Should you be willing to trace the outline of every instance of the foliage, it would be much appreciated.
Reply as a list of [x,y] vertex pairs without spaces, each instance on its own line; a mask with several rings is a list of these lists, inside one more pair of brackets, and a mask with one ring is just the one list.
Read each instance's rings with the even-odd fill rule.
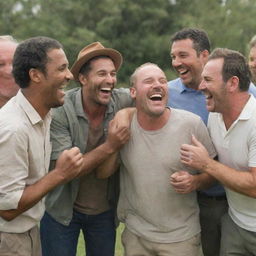
[[169,46],[170,36],[176,31],[185,27],[197,27],[205,29],[208,33],[213,47],[226,47],[238,50],[245,54],[248,41],[256,33],[253,18],[255,16],[256,0],[212,0],[208,1],[198,0],[85,0],[9,0],[0,2],[0,26],[1,34],[10,34],[21,40],[34,36],[43,35],[55,38],[63,44],[68,58],[72,64],[81,48],[94,41],[101,41],[105,46],[119,50],[124,55],[124,64],[119,73],[119,80],[122,85],[128,84],[128,77],[138,65],[147,62],[152,62],[156,63],[167,72],[169,77],[174,75],[169,72],[170,68]]

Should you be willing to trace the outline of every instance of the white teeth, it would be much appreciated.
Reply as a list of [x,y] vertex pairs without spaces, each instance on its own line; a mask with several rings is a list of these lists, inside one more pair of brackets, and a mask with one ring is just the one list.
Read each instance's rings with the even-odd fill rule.
[[183,71],[179,71],[180,75],[186,74],[185,73],[189,70],[185,70]]
[[163,98],[162,97],[162,95],[160,94],[154,94],[150,96],[150,98],[157,97]]
[[149,100],[157,101],[161,101],[162,99],[162,95],[158,93],[154,94],[149,97],[151,99]]
[[101,90],[106,91],[111,91],[111,88],[101,88]]

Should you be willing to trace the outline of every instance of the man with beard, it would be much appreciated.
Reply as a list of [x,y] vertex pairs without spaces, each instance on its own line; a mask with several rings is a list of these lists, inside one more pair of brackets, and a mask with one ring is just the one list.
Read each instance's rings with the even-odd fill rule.
[[[168,83],[169,95],[168,105],[175,108],[187,110],[200,116],[206,125],[207,124],[209,111],[208,113],[205,102],[205,97],[202,92],[198,89],[202,79],[201,75],[203,68],[207,61],[210,51],[210,41],[205,31],[198,29],[190,28],[186,28],[174,34],[171,41],[171,48],[170,53],[172,60],[172,66],[180,77]],[[227,211],[228,205],[223,187],[219,184],[211,186],[212,178],[206,172],[199,175],[190,175],[189,173],[180,171],[176,175],[178,182],[172,183],[178,190],[182,189],[183,193],[190,193],[191,191],[198,190],[198,201],[200,209],[200,222],[202,230],[202,243],[203,251],[205,256],[219,256],[221,233],[221,218]],[[256,96],[256,88],[251,84],[249,91]]]
[[181,149],[181,159],[184,164],[202,171],[211,175],[223,184],[226,191],[229,207],[229,211],[222,219],[222,232],[220,256],[233,255],[256,255],[256,165],[256,101],[254,97],[248,93],[250,81],[250,72],[244,56],[238,52],[227,49],[216,49],[210,56],[208,61],[203,70],[202,75],[202,81],[199,88],[206,95],[206,103],[208,111],[213,112],[209,116],[208,128],[214,145],[217,151],[219,162],[212,160],[209,156],[204,146],[194,136],[192,139],[192,145],[184,144]]
[[12,74],[12,65],[14,53],[16,49],[18,44],[14,38],[8,35],[2,35],[4,36],[0,36],[0,108],[11,98],[16,95],[19,88],[20,87],[16,84]]
[[[200,236],[199,211],[195,191],[179,195],[169,181],[172,175],[182,169],[192,174],[196,172],[187,168],[180,163],[180,146],[186,141],[190,142],[192,133],[200,137],[200,141],[209,149],[211,157],[216,155],[206,128],[201,119],[196,115],[186,111],[166,107],[168,99],[167,79],[164,73],[156,64],[146,63],[136,69],[130,78],[131,83],[130,94],[136,101],[136,110],[131,122],[131,138],[120,151],[121,166],[120,173],[120,197],[118,203],[118,218],[125,223],[125,229],[122,235],[122,240],[126,256],[144,255],[149,256],[159,255],[170,256],[178,255],[183,256],[202,256]],[[113,170],[114,159],[108,159],[112,162],[105,162],[102,169],[98,169],[98,176],[101,178],[109,176]]]
[[[50,125],[51,119],[50,108],[63,105],[65,92],[62,90],[73,76],[68,68],[68,61],[60,43],[53,39],[45,37],[37,37],[23,41],[17,48],[13,60],[13,74],[16,82],[20,88],[19,92],[2,107],[0,111],[0,194],[0,256],[14,255],[21,256],[41,256],[41,248],[38,227],[38,223],[43,215],[45,207],[43,197],[51,190],[59,184],[63,184],[79,175],[83,164],[82,155],[77,147],[67,150],[61,154],[56,162],[55,168],[48,174],[51,148],[50,141]],[[8,62],[9,70],[12,65]]]
[[[82,153],[86,153],[100,146],[105,140],[109,123],[119,109],[133,105],[128,89],[114,89],[117,81],[117,72],[122,63],[122,55],[117,51],[110,48],[105,48],[100,42],[94,42],[81,50],[76,61],[71,68],[75,80],[79,82],[82,88],[76,88],[69,91],[66,96],[64,106],[55,110],[51,127],[51,138],[53,148],[51,158],[52,166],[62,151],[75,145],[79,147]],[[92,168],[82,178],[76,179],[65,185],[57,188],[48,195],[46,199],[46,212],[41,224],[41,235],[43,251],[43,255],[48,256],[75,256],[80,229],[82,230],[86,244],[86,256],[96,256],[100,255],[109,256],[113,256],[115,248],[115,212],[117,197],[119,180],[117,175],[114,175],[108,179],[100,180],[96,178],[94,168]],[[123,128],[123,132],[120,136],[127,136],[128,128]],[[99,158],[99,154],[94,156]]]

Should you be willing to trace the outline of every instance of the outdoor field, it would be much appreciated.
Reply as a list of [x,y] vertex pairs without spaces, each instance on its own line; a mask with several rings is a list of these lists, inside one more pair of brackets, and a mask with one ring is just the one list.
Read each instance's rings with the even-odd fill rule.
[[[121,234],[124,228],[124,224],[120,224],[117,230],[116,246],[115,255],[116,256],[122,256],[123,254],[123,250],[121,242]],[[85,251],[83,235],[81,232],[79,239],[77,251],[77,256],[85,256]]]

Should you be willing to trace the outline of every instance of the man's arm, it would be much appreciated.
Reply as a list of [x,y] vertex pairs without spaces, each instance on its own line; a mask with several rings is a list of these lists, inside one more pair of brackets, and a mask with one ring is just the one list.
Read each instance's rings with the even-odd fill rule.
[[84,175],[90,173],[90,172],[109,158],[113,161],[114,158],[115,160],[115,153],[117,153],[122,146],[129,140],[130,133],[128,128],[126,127],[121,127],[117,126],[115,122],[113,120],[109,122],[108,135],[106,141],[102,144],[93,150],[83,155],[83,161],[84,163],[81,175]]
[[102,179],[108,178],[110,176],[117,171],[118,168],[120,164],[119,165],[118,156],[119,156],[118,152],[117,152],[113,154],[100,165],[96,168],[96,172],[97,178]]
[[[117,170],[119,166],[118,159],[118,153],[116,152],[112,154],[106,159],[106,160],[97,167],[96,172],[98,178],[102,179],[106,178],[110,176]],[[133,116],[136,110],[136,108],[124,108],[126,109],[119,110],[116,114],[113,120],[113,125],[116,127],[129,129]]]
[[5,210],[0,210],[0,216],[7,221],[11,221],[22,213],[34,206],[37,203],[50,191],[57,186],[65,183],[74,178],[78,176],[82,168],[83,162],[82,154],[80,152],[78,148],[72,148],[72,149],[64,151],[60,156],[56,163],[54,170],[53,170],[34,184],[26,186],[23,191],[22,195],[18,203],[17,209]]
[[125,108],[121,110],[120,110],[116,113],[114,118],[113,120],[116,126],[119,127],[124,127],[129,128],[134,114],[136,112],[136,108],[129,107],[131,108]]
[[249,171],[242,171],[236,170],[218,162],[210,158],[208,153],[204,146],[193,136],[192,139],[192,145],[184,144],[181,148],[181,162],[189,166],[200,170],[211,175],[221,182],[225,186],[235,191],[252,197],[256,197],[256,167],[249,168]]
[[[193,175],[186,171],[182,170],[172,174],[171,177],[170,182],[171,184],[174,188],[177,193],[191,193],[192,191],[206,189],[212,186],[216,182],[215,178],[207,173],[205,173],[199,172]],[[196,120],[197,124],[198,125],[193,125],[194,132],[197,134],[202,142],[206,147],[209,151],[212,158],[213,157],[217,154],[216,153],[210,137],[207,129],[201,119]],[[194,169],[197,170],[199,169]]]

